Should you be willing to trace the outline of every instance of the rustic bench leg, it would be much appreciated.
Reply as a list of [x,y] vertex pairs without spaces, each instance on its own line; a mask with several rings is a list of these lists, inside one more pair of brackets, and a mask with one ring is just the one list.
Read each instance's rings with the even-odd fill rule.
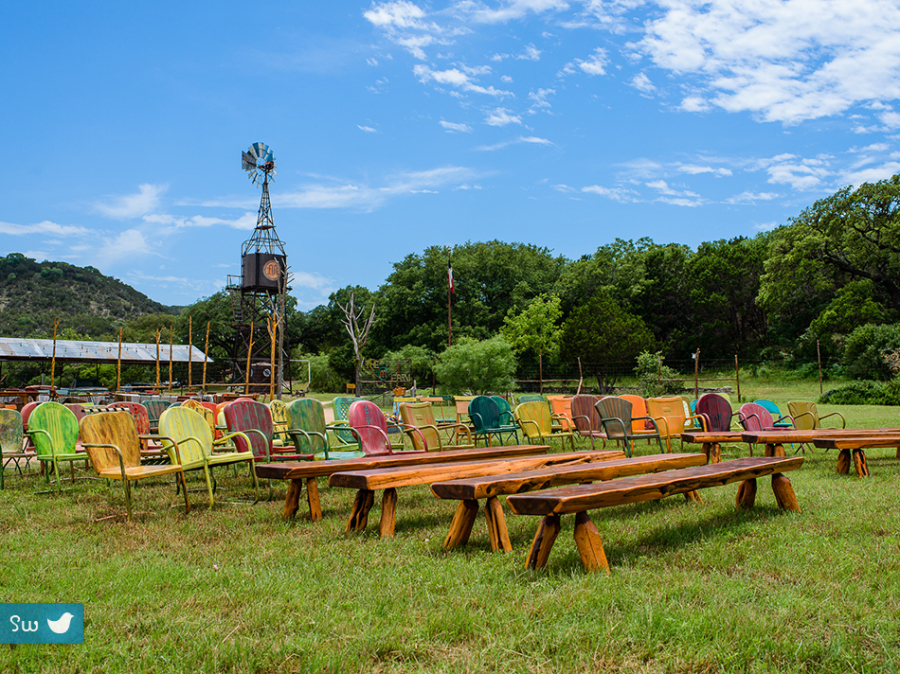
[[610,573],[609,566],[598,530],[591,520],[586,512],[578,512],[576,516],[574,534],[576,545],[584,568],[588,571],[603,571]]
[[311,521],[317,521],[322,519],[322,513],[317,482],[316,478],[312,477],[307,479],[306,485],[307,487],[307,500],[309,508]]
[[363,530],[367,527],[368,514],[374,502],[374,491],[363,489],[359,489],[355,497],[351,514],[346,527],[346,531]]
[[704,443],[703,450],[707,458],[707,464],[721,463],[721,451],[719,443]]
[[741,482],[738,489],[736,500],[736,507],[739,509],[750,509],[754,507],[757,490],[757,483],[756,479],[749,479]]
[[290,519],[294,517],[299,508],[299,498],[302,491],[302,479],[291,479],[289,485],[283,511],[283,519]]
[[698,503],[702,503],[702,499],[699,494],[697,490],[693,490],[684,493],[685,500]]
[[491,546],[494,553],[500,550],[507,552],[512,550],[501,504],[499,500],[496,496],[492,496],[486,501],[485,513]]
[[850,450],[846,449],[842,449],[838,456],[836,473],[845,475],[849,473],[849,469],[851,458]]
[[541,522],[534,538],[526,563],[526,568],[531,569],[539,569],[545,566],[553,545],[560,531],[561,525],[559,515],[554,514],[545,516]]
[[444,549],[449,550],[455,547],[467,544],[479,508],[478,501],[473,499],[461,500],[458,506],[451,522],[450,529],[444,543]]
[[785,457],[785,452],[784,447],[782,443],[770,443],[766,445],[764,456],[769,457]]
[[857,475],[860,477],[869,477],[869,473],[866,456],[862,449],[857,449],[853,451],[853,459]]
[[801,509],[798,501],[789,479],[779,472],[772,475],[772,486],[779,508],[800,513]]
[[383,496],[381,518],[379,528],[379,533],[382,538],[393,537],[395,531],[397,498],[397,492],[395,488],[389,488],[384,491]]

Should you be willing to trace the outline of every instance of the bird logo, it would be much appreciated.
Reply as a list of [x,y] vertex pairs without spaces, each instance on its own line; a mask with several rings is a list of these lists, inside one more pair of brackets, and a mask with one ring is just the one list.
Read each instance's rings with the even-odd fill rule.
[[66,611],[58,620],[47,620],[47,624],[51,631],[57,634],[65,634],[69,629],[72,619],[74,615]]

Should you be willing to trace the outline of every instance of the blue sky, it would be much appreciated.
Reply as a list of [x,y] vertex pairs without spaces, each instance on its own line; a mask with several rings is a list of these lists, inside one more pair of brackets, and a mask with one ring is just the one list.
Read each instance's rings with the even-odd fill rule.
[[35,2],[5,6],[0,58],[6,160],[0,168],[0,252],[94,266],[166,304],[186,304],[215,292],[240,270],[240,247],[255,223],[260,193],[241,169],[240,152],[259,140],[273,148],[279,172],[271,190],[276,229],[285,242],[300,307],[311,309],[343,285],[379,286],[402,257],[428,247],[494,239],[536,244],[573,259],[619,237],[690,244],[755,233],[785,223],[808,205],[846,185],[884,179],[900,171],[900,5],[884,0],[775,0],[643,1],[556,0],[337,2]]

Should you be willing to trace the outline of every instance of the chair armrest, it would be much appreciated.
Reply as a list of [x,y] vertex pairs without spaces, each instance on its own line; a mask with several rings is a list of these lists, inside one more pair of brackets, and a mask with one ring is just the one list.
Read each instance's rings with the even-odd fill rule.
[[42,434],[47,436],[51,451],[51,457],[54,462],[56,455],[55,448],[55,444],[52,437],[49,432],[44,429],[30,429],[24,433],[30,437],[36,434]]
[[252,448],[252,444],[249,438],[244,432],[237,431],[223,436],[213,441],[213,449],[215,450],[216,445],[221,445],[235,437],[242,437],[246,443],[248,448],[247,452],[236,452],[239,453],[248,453],[252,456],[253,455]]
[[[267,461],[271,462],[271,458],[270,443],[269,439],[263,432],[258,429],[246,429],[244,432],[245,434],[254,433],[258,435],[262,438],[265,449],[265,455]],[[248,445],[252,453],[253,451],[252,441],[251,443],[248,436]]]
[[833,412],[819,417],[820,422],[821,421],[826,418],[834,416],[838,416],[842,422],[842,428],[846,428],[846,421],[842,414],[838,412]]
[[96,463],[90,451],[91,448],[104,448],[111,449],[115,451],[119,460],[121,477],[124,482],[126,479],[126,475],[124,467],[124,462],[122,453],[119,447],[111,444],[89,443],[82,443],[82,445],[87,451],[96,472]]
[[697,414],[686,417],[686,421],[693,419],[698,419],[701,423],[702,430],[706,432],[709,426],[709,420],[707,416],[702,414],[698,415]]
[[[648,416],[643,416],[639,417],[633,417],[631,421],[640,420],[645,420],[650,421],[654,428],[658,434],[660,433],[659,426],[656,422],[657,420],[656,418]],[[659,418],[665,420],[664,416]],[[668,425],[666,421],[666,428],[668,428]]]
[[[671,437],[668,424],[668,420],[664,417],[660,417],[658,418],[651,418],[656,428],[658,433],[663,434],[659,427],[658,421],[662,421],[665,428],[665,433],[664,437]],[[642,417],[638,417],[639,420]]]

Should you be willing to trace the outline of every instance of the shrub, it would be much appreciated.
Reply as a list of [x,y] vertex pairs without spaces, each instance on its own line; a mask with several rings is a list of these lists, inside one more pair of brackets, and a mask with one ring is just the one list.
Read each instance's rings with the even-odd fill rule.
[[441,391],[458,395],[467,392],[478,394],[509,391],[515,389],[516,358],[510,345],[501,335],[490,339],[480,341],[469,338],[463,338],[438,356],[435,371]]
[[867,324],[854,329],[846,341],[842,363],[848,375],[858,379],[889,380],[894,374],[891,369],[891,361],[900,350],[900,324],[884,325]]

